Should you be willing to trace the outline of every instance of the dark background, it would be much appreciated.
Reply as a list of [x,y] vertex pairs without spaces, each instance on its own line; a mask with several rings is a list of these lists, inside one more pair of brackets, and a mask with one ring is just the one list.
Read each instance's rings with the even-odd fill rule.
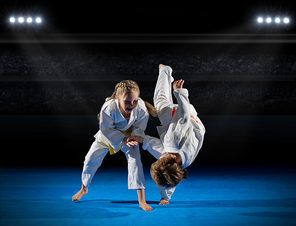
[[[2,31],[6,33],[17,32],[21,32],[50,33],[92,34],[103,33],[193,33],[231,33],[229,34],[238,33],[295,33],[295,26],[271,26],[267,27],[259,26],[256,22],[257,16],[288,16],[291,20],[291,24],[295,24],[295,14],[294,3],[290,1],[180,1],[173,3],[170,1],[143,1],[139,2],[115,1],[77,1],[73,2],[63,1],[22,1],[6,0],[0,1],[1,5],[1,13]],[[31,29],[25,28],[13,28],[7,23],[10,16],[16,16],[23,15],[41,16],[43,19],[43,26],[39,29],[31,27]]]
[[[184,86],[189,89],[191,103],[195,106],[207,130],[204,145],[194,163],[215,163],[219,162],[244,163],[294,163],[293,150],[295,144],[296,108],[295,99],[296,49],[295,28],[293,20],[295,13],[290,3],[269,1],[261,2],[222,2],[218,3],[184,2],[176,4],[145,2],[138,5],[113,2],[94,3],[90,1],[67,4],[55,1],[48,3],[33,1],[1,1],[0,76],[0,117],[1,127],[0,131],[2,151],[1,164],[24,165],[81,165],[98,129],[98,122],[96,117],[106,97],[111,95],[116,83],[124,79],[132,79],[138,82],[141,90],[141,98],[152,103],[153,93],[158,71],[158,63],[171,65],[176,79],[182,78],[186,81]],[[258,26],[255,21],[258,14],[268,14],[284,14],[290,16],[291,24],[283,27],[275,26],[266,27]],[[26,15],[32,12],[43,17],[42,26],[16,26],[7,22],[10,15],[17,15],[21,12]],[[107,156],[103,163],[117,164],[126,162],[124,154],[120,152],[113,156]],[[153,118],[149,121],[146,134],[157,136],[155,126],[159,124],[158,119]],[[147,151],[141,150],[143,163],[149,163],[155,160]]]

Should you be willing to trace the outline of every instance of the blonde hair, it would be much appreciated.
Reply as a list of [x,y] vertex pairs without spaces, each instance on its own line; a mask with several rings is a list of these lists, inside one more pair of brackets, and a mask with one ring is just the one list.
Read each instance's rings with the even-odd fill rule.
[[[108,98],[107,98],[106,102],[116,98],[116,96],[120,96],[124,94],[126,92],[130,92],[134,91],[138,92],[138,95],[140,95],[140,90],[138,85],[135,81],[129,80],[124,80],[116,84],[113,94]],[[154,117],[158,117],[158,112],[154,106],[149,103],[145,101],[144,102],[146,107],[148,111],[148,113]],[[98,118],[100,119],[100,114],[98,114]]]
[[152,178],[158,187],[159,186],[163,186],[174,187],[178,185],[181,181],[187,179],[187,170],[178,165],[175,159],[171,157],[166,157],[168,158],[162,158],[157,161],[151,165],[150,172]]

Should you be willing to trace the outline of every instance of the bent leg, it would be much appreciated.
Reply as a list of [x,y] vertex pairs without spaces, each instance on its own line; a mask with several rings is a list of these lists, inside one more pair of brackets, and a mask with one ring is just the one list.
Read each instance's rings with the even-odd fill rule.
[[96,171],[101,164],[104,158],[108,151],[108,149],[104,147],[106,146],[94,141],[88,153],[85,158],[84,165],[81,177],[82,181],[82,186],[80,190],[72,197],[72,201],[77,201],[81,199],[84,195],[88,193],[88,186],[89,186],[94,175]]
[[94,175],[99,167],[100,167],[103,160],[107,153],[108,153],[109,149],[105,144],[97,142],[97,141],[98,140],[94,141],[90,149],[85,158],[84,165],[81,177],[83,185],[88,188],[90,184]]

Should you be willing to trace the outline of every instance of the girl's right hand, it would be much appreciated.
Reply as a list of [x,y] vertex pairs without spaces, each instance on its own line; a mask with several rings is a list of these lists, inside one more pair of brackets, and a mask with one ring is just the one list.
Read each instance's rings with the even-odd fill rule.
[[138,143],[134,138],[133,140],[133,136],[128,136],[130,137],[125,137],[123,140],[125,144],[129,147],[133,147],[138,145]]

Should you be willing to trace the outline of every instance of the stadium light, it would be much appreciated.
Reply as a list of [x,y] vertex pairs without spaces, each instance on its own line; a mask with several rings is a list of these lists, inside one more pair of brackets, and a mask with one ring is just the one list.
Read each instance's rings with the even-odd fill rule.
[[12,23],[16,23],[14,22],[16,21],[14,17],[10,17],[9,21]]
[[285,17],[287,18],[283,18],[285,19],[283,20],[285,24],[288,24],[290,22],[289,18]]
[[19,17],[18,20],[19,23],[23,23],[24,22],[24,18],[23,17]]
[[259,16],[261,17],[257,17],[257,23],[262,24],[273,24],[271,23],[275,22],[275,24],[279,24],[279,25],[284,23],[285,24],[289,24],[290,22],[290,18],[286,17],[282,17],[278,16],[273,18],[269,16],[264,18],[265,17]]
[[33,21],[31,17],[28,17],[27,19],[27,23],[32,23],[32,21]]
[[258,23],[262,23],[263,22],[263,18],[262,17],[258,17],[257,20]]
[[272,21],[272,20],[269,16],[266,20],[267,23],[271,23]]
[[25,17],[21,16],[17,16],[17,17],[12,16],[10,17],[9,18],[9,22],[12,24],[24,24],[25,21],[27,25],[28,24],[41,24],[43,20],[42,19],[41,17],[35,17],[34,20],[32,16]]
[[275,21],[277,24],[281,22],[281,20],[278,16],[275,20]]
[[43,20],[39,17],[36,18],[36,23],[41,23],[42,21]]

